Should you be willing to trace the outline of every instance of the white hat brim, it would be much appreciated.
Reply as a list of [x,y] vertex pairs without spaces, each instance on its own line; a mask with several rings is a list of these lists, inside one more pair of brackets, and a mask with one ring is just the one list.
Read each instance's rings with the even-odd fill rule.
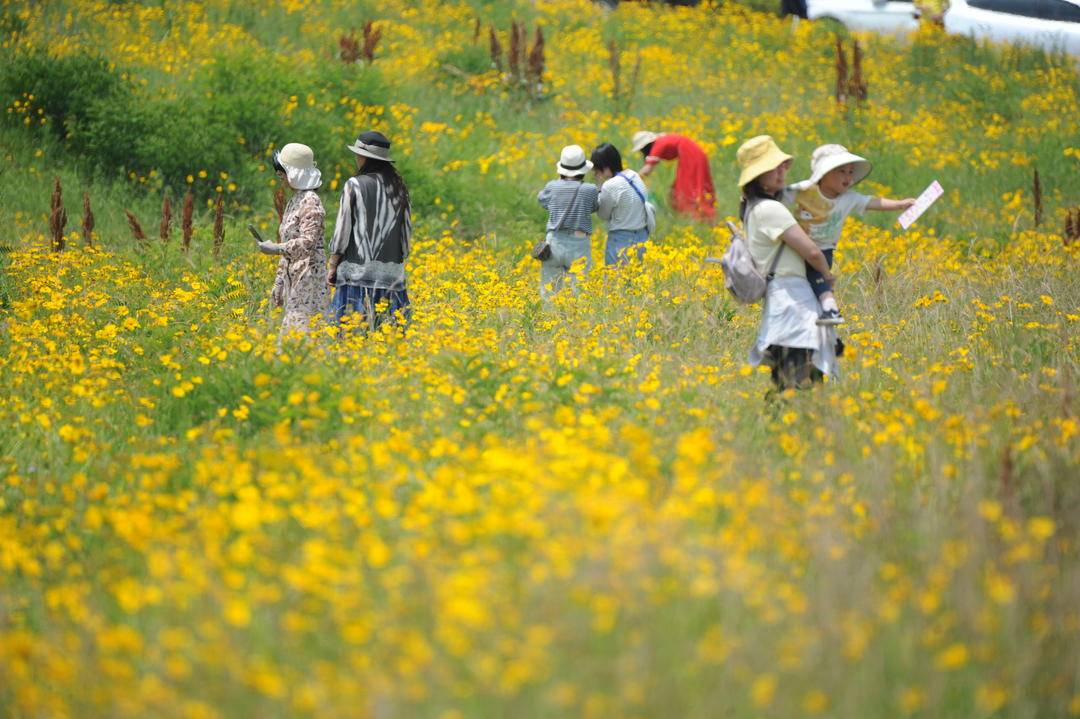
[[559,162],[556,166],[556,173],[565,176],[582,176],[594,168],[592,161],[586,160],[584,167],[572,170],[565,167]]
[[639,152],[645,148],[648,145],[655,142],[660,136],[660,134],[648,132],[648,136],[644,137],[632,146],[632,152]]
[[322,184],[321,173],[317,168],[300,169],[283,163],[282,164],[286,171],[286,176],[289,186],[297,190],[310,190],[318,188]]
[[364,148],[358,147],[354,145],[348,145],[346,148],[355,154],[373,159],[394,163],[396,161],[389,157],[382,157],[371,152]]
[[808,181],[811,185],[816,185],[829,172],[839,167],[849,164],[856,164],[856,169],[852,185],[859,183],[869,175],[872,169],[872,164],[864,158],[849,152],[843,152],[824,158],[812,173]]

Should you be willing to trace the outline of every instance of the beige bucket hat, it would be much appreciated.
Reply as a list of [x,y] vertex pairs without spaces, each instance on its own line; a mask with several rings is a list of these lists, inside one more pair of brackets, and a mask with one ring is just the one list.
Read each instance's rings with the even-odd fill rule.
[[737,161],[741,171],[738,182],[739,188],[743,187],[757,177],[776,168],[794,157],[780,150],[771,136],[767,135],[760,135],[744,142],[737,151]]
[[578,145],[569,145],[562,149],[559,162],[556,166],[556,172],[561,175],[571,177],[584,175],[593,168],[593,163],[587,159],[584,151],[582,147]]
[[273,163],[276,169],[284,171],[287,181],[292,188],[299,190],[309,190],[317,188],[321,185],[321,173],[317,168],[312,150],[309,146],[298,143],[288,143],[273,154]]
[[632,139],[632,152],[640,152],[647,146],[652,143],[662,135],[654,132],[641,130],[635,133]]
[[865,179],[870,173],[872,169],[871,163],[863,157],[853,154],[844,146],[837,144],[826,144],[814,149],[811,160],[811,176],[807,182],[812,185],[816,185],[829,171],[848,164],[856,165],[854,174],[853,185]]

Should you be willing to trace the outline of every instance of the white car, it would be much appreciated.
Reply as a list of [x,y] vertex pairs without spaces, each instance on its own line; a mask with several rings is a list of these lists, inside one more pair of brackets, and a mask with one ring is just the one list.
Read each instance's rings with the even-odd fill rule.
[[944,18],[945,27],[948,32],[999,41],[1020,43],[1037,46],[1047,50],[1062,49],[1074,55],[1080,55],[1080,0],[952,0]]
[[807,19],[831,19],[839,22],[851,30],[867,30],[885,33],[901,33],[913,31],[917,28],[919,13],[912,1],[886,0],[806,0]]

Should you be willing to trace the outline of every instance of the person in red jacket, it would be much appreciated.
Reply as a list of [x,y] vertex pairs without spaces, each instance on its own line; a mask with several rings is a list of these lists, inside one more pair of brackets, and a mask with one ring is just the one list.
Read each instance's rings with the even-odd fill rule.
[[633,138],[633,151],[642,153],[645,163],[639,174],[646,178],[660,160],[678,160],[675,178],[670,194],[671,206],[675,211],[690,214],[703,221],[712,222],[715,218],[715,191],[710,171],[708,157],[700,146],[690,138],[680,135],[638,131]]

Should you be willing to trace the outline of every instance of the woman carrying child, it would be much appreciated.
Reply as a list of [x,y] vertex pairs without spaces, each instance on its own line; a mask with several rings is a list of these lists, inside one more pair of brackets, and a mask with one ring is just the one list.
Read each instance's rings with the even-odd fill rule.
[[640,258],[644,244],[649,237],[649,209],[646,198],[647,188],[634,170],[623,169],[622,160],[619,150],[609,143],[603,143],[592,151],[591,160],[596,178],[602,182],[599,194],[597,215],[608,224],[605,265],[610,266],[625,263],[631,252]]
[[754,366],[764,363],[772,368],[772,381],[778,390],[804,387],[835,373],[834,331],[817,325],[820,306],[807,279],[805,266],[810,265],[828,280],[832,279],[825,256],[801,228],[790,211],[780,202],[792,156],[781,151],[770,136],[764,135],[747,140],[738,150],[737,159],[741,171],[738,183],[742,194],[740,213],[750,253],[756,265],[772,275],[767,288],[758,336],[750,352],[749,361]]
[[598,209],[598,189],[593,183],[583,183],[583,177],[594,166],[585,156],[584,150],[578,144],[563,147],[556,169],[559,179],[549,181],[537,196],[538,203],[549,212],[546,229],[550,255],[541,261],[540,293],[543,300],[548,300],[560,290],[568,275],[574,280],[570,272],[573,265],[584,258],[584,272],[591,268],[591,262],[589,238],[592,232],[591,214]]

